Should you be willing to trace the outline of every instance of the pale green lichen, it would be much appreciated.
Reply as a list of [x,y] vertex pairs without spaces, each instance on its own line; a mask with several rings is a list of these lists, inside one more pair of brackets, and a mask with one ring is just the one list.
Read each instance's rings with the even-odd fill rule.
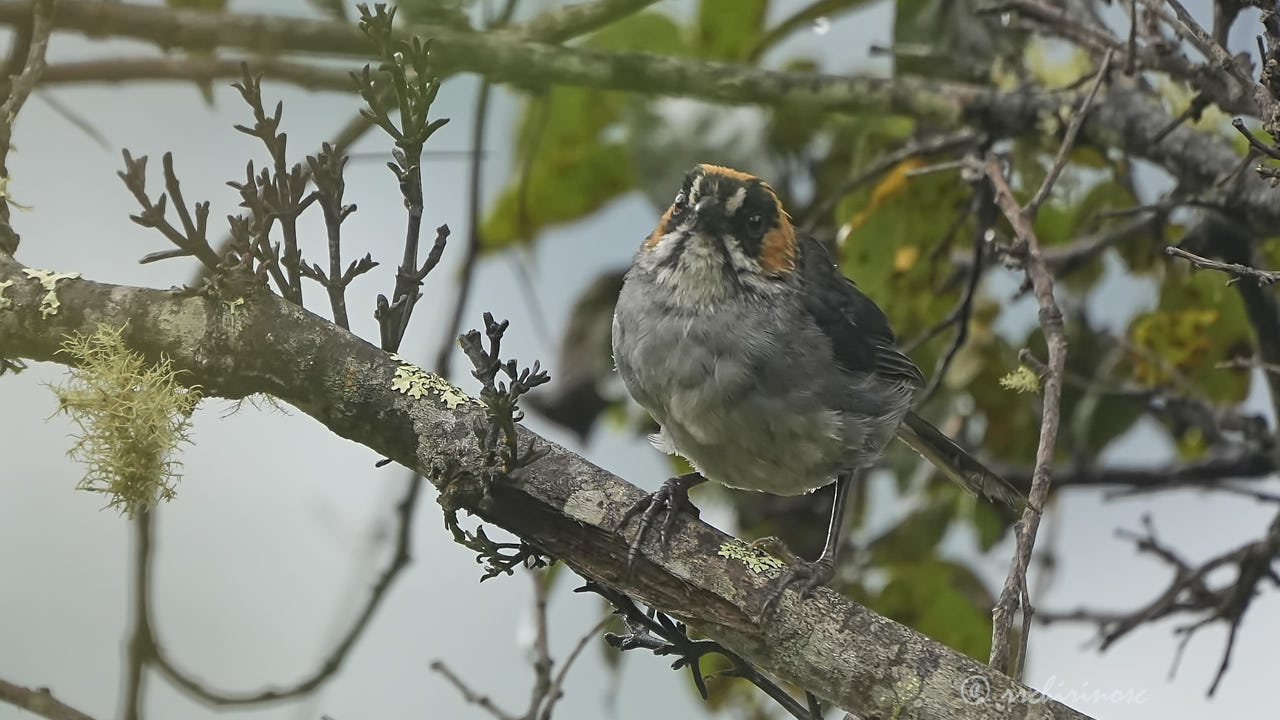
[[56,284],[59,280],[79,278],[81,274],[77,272],[69,273],[56,273],[52,271],[26,268],[22,270],[27,277],[38,281],[46,292],[41,301],[39,309],[43,318],[56,314],[60,308],[60,304],[56,294]]
[[12,305],[12,300],[4,298],[4,291],[16,282],[13,280],[8,280],[0,283],[0,310],[6,309]]
[[786,562],[758,548],[754,548],[736,540],[731,540],[723,543],[717,552],[719,556],[736,559],[744,563],[750,571],[757,574],[773,569],[780,569],[788,567]]
[[[896,720],[900,717],[906,705],[918,697],[922,689],[922,683],[920,677],[912,673],[896,681],[894,687],[894,695],[893,699],[888,699],[892,706],[890,718]],[[904,671],[910,673],[909,669]]]
[[106,494],[109,505],[130,517],[174,496],[181,463],[173,457],[178,444],[189,441],[190,416],[200,399],[199,386],[183,387],[168,358],[151,364],[124,344],[122,330],[102,323],[92,335],[77,334],[67,339],[59,352],[68,355],[75,366],[66,385],[51,386],[60,401],[58,411],[67,413],[81,430],[69,454],[88,468],[76,489]]
[[238,308],[245,304],[245,301],[243,297],[238,297],[233,300],[224,300],[223,302],[227,309],[228,313],[235,314]]
[[1039,390],[1039,378],[1035,371],[1025,365],[1021,365],[1016,369],[1000,378],[999,383],[1003,388],[1019,393],[1035,392]]
[[393,389],[415,399],[419,399],[430,392],[436,394],[449,410],[455,409],[464,402],[478,402],[440,376],[405,361],[396,354],[390,354],[390,358],[400,363],[395,373],[392,383]]
[[[9,193],[9,183],[11,179],[9,176],[0,176],[0,197],[7,201],[9,205],[20,210],[29,211],[33,209],[32,206],[22,204],[16,201]],[[10,117],[9,122],[12,123],[12,117]]]

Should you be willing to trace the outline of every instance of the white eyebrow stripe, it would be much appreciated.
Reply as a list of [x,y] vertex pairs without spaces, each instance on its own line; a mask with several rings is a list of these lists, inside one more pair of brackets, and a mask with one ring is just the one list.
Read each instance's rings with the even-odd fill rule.
[[744,203],[747,191],[745,187],[739,187],[726,203],[726,211],[730,214],[734,214]]
[[690,201],[699,196],[702,182],[705,176],[699,175],[694,181],[691,187],[690,194]]

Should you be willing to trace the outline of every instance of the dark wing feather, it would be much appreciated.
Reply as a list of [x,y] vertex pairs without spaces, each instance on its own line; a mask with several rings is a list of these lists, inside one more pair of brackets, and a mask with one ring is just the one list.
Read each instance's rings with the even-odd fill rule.
[[896,338],[883,311],[836,268],[829,253],[816,239],[806,236],[799,239],[799,270],[805,289],[803,296],[805,309],[832,343],[836,361],[850,372],[875,373],[891,381],[898,381],[911,387],[922,387],[925,383],[921,371],[911,360],[896,348]]

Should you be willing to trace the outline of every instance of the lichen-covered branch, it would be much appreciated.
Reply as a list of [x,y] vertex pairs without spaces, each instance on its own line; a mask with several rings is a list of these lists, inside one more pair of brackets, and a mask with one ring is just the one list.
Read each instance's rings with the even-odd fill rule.
[[[255,393],[269,393],[308,413],[340,436],[370,447],[372,457],[388,457],[420,473],[464,508],[556,556],[586,578],[617,589],[684,622],[780,680],[803,687],[858,716],[933,719],[1046,718],[1080,720],[1085,716],[1040,696],[1002,674],[825,589],[804,602],[788,592],[762,626],[752,620],[770,592],[776,571],[754,559],[753,550],[696,519],[682,518],[666,554],[652,540],[628,574],[625,561],[629,539],[616,531],[623,512],[644,492],[565,449],[519,427],[520,437],[546,449],[546,454],[508,479],[484,486],[472,474],[486,462],[474,436],[475,423],[485,421],[484,407],[444,380],[392,356],[315,315],[262,290],[232,298],[101,284],[69,277],[55,285],[57,312],[42,315],[40,307],[47,291],[13,259],[0,254],[0,279],[8,304],[0,313],[0,356],[67,363],[57,352],[68,333],[91,331],[101,322],[120,328],[127,347],[153,360],[165,355],[208,395],[238,398]],[[989,689],[983,697],[972,697],[974,685]]]

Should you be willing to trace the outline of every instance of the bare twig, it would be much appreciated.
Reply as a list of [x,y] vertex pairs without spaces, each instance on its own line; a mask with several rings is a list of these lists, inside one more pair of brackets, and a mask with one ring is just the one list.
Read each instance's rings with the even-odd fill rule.
[[[447,319],[436,354],[435,365],[438,373],[447,378],[451,364],[451,360],[474,278],[481,242],[481,194],[485,139],[487,131],[488,111],[493,85],[487,78],[482,80],[477,95],[473,121],[468,196],[468,233],[467,242],[458,276],[456,291],[451,311],[446,315]],[[563,26],[553,19],[559,16],[557,11],[551,11],[540,16],[546,24],[541,24],[537,18],[518,28],[516,32],[544,39],[559,32],[555,29]],[[516,0],[507,0],[498,16],[490,24],[490,29],[504,28],[510,21],[516,7]],[[569,23],[574,16],[573,9],[587,10],[585,5],[561,9],[570,14],[562,20]],[[606,5],[620,5],[626,3],[609,3],[602,0],[591,7],[603,12]]]
[[431,670],[440,674],[459,691],[465,701],[482,709],[498,720],[522,720],[519,716],[504,711],[495,704],[492,699],[473,690],[442,661],[437,660],[428,665]]
[[328,243],[329,269],[327,274],[317,265],[302,264],[300,268],[303,274],[321,283],[327,291],[335,323],[345,329],[349,329],[346,305],[346,289],[354,278],[378,266],[369,253],[357,261],[352,261],[344,272],[341,259],[341,225],[356,209],[355,204],[343,204],[345,185],[343,174],[348,158],[326,141],[317,155],[307,157],[308,170],[317,190],[312,194],[317,204],[321,207],[325,222]]
[[466,303],[470,292],[480,251],[481,237],[480,227],[482,174],[487,117],[492,85],[488,80],[482,80],[477,95],[472,137],[472,151],[469,181],[468,206],[468,233],[467,242],[458,276],[456,291],[451,311],[446,315],[447,319],[436,355],[435,364],[438,373],[447,378]]
[[[445,118],[428,119],[440,86],[440,78],[434,71],[431,44],[416,37],[406,40],[398,38],[393,28],[395,12],[380,4],[371,12],[361,4],[360,31],[373,43],[382,62],[376,71],[368,64],[356,77],[358,89],[367,106],[360,111],[394,140],[393,162],[386,164],[397,178],[407,214],[403,256],[396,272],[392,298],[378,295],[375,316],[379,323],[382,349],[393,353],[399,348],[420,293],[422,282],[438,261],[448,235],[448,228],[444,224],[437,229],[437,241],[425,265],[418,267],[418,255],[424,206],[422,175],[422,150],[427,140],[449,121]],[[389,85],[394,99],[388,103],[384,90]],[[390,117],[393,111],[398,113],[398,122]]]
[[1213,62],[1238,83],[1242,91],[1250,91],[1257,88],[1257,84],[1228,51],[1214,39],[1212,35],[1201,26],[1178,0],[1165,0],[1175,13],[1179,22],[1187,33],[1190,40],[1200,53]]
[[844,196],[903,162],[914,157],[928,156],[959,149],[979,142],[980,134],[968,129],[910,140],[903,146],[880,155],[845,179],[829,193],[825,193],[822,201],[804,214],[808,215],[810,228],[821,219],[828,216]]
[[[258,691],[235,693],[210,688],[178,668],[168,656],[158,650],[154,654],[155,667],[178,688],[207,705],[221,707],[262,704],[306,695],[319,687],[336,673],[369,624],[395,580],[411,561],[410,547],[412,536],[412,523],[424,480],[419,475],[412,475],[405,494],[396,507],[396,543],[391,560],[371,589],[364,607],[338,643],[308,677],[288,687],[269,687]],[[153,647],[159,647],[153,638]]]
[[[989,155],[984,165],[987,176],[993,184],[996,201],[1026,250],[1025,269],[1040,308],[1039,318],[1048,348],[1048,371],[1043,380],[1042,420],[1028,504],[1016,526],[1016,548],[1009,572],[993,613],[993,632],[990,665],[1002,670],[1008,667],[1010,656],[1010,631],[1015,611],[1021,602],[1029,564],[1043,508],[1048,500],[1051,484],[1051,469],[1059,424],[1062,381],[1066,360],[1067,346],[1061,311],[1053,294],[1054,276],[1046,263],[1032,225],[1033,216],[1018,206],[999,160]],[[1028,637],[1023,634],[1013,676],[1020,678]],[[1023,613],[1031,612],[1030,607],[1023,607]]]
[[597,636],[609,620],[606,616],[594,624],[577,642],[565,659],[558,672],[553,674],[554,664],[549,651],[549,635],[547,619],[547,604],[548,586],[546,573],[530,572],[529,576],[533,584],[534,618],[535,630],[533,644],[535,677],[526,711],[519,715],[505,711],[496,705],[491,698],[476,691],[464,681],[441,660],[432,661],[430,669],[439,673],[459,691],[465,701],[480,708],[499,720],[551,720],[555,704],[563,694],[563,684],[570,668],[591,639]]
[[150,624],[149,595],[151,586],[152,548],[152,535],[154,528],[154,510],[144,509],[137,513],[133,521],[135,536],[132,568],[133,580],[132,632],[128,646],[123,682],[123,709],[121,717],[125,720],[140,720],[147,665],[154,659],[157,647]]
[[983,259],[988,233],[996,219],[990,182],[980,175],[973,201],[976,220],[972,239],[972,256],[965,285],[959,302],[938,326],[955,325],[955,336],[939,362],[927,387],[914,401],[916,407],[924,406],[941,386],[953,361],[967,340],[973,303],[984,266]]
[[[52,31],[56,0],[37,0],[31,5],[32,25],[30,41],[25,63],[20,73],[11,78],[8,95],[0,106],[0,178],[7,182],[9,175],[7,158],[12,145],[13,122],[42,76],[46,68],[45,58],[49,40]],[[0,252],[12,254],[16,251],[20,238],[10,225],[9,192],[0,194]]]
[[28,688],[0,679],[0,702],[7,703],[49,720],[94,720],[93,717],[56,699],[47,687]]
[[1232,276],[1227,284],[1235,284],[1243,280],[1248,280],[1260,285],[1270,285],[1280,281],[1280,271],[1263,270],[1236,263],[1231,263],[1213,260],[1200,256],[1177,247],[1170,246],[1165,249],[1166,254],[1188,260],[1193,265],[1198,268],[1220,271]]
[[563,685],[570,669],[590,641],[601,633],[610,620],[607,616],[598,621],[580,637],[564,661],[548,688],[547,697],[542,712],[536,720],[550,720],[555,705],[563,695]]
[[1105,53],[1101,64],[1093,81],[1078,110],[1073,114],[1050,171],[1046,175],[1037,191],[1027,205],[1024,212],[1034,218],[1040,206],[1048,196],[1054,184],[1065,167],[1081,127],[1091,108],[1099,89],[1109,70],[1114,50],[1108,49]]
[[538,711],[548,695],[552,681],[552,672],[553,662],[550,655],[547,616],[547,602],[548,584],[542,574],[529,573],[533,586],[535,634],[533,644],[534,656],[533,665],[535,678],[528,707],[523,717],[527,720],[535,720],[538,716]]
[[[1086,609],[1042,615],[1041,622],[1088,622],[1097,626],[1100,649],[1104,650],[1140,626],[1173,616],[1201,614],[1198,620],[1174,628],[1174,634],[1181,636],[1172,671],[1176,672],[1177,662],[1191,636],[1202,628],[1219,621],[1228,624],[1228,639],[1208,693],[1213,696],[1228,668],[1238,631],[1245,613],[1264,582],[1280,588],[1280,577],[1272,567],[1280,552],[1280,514],[1269,524],[1266,534],[1260,539],[1214,557],[1197,566],[1192,565],[1158,539],[1149,515],[1143,518],[1144,532],[1140,534],[1121,530],[1117,534],[1134,542],[1138,552],[1153,555],[1173,570],[1174,576],[1167,588],[1147,604],[1131,612],[1100,612]],[[1230,582],[1215,587],[1212,579],[1220,569],[1231,567],[1236,571]]]

